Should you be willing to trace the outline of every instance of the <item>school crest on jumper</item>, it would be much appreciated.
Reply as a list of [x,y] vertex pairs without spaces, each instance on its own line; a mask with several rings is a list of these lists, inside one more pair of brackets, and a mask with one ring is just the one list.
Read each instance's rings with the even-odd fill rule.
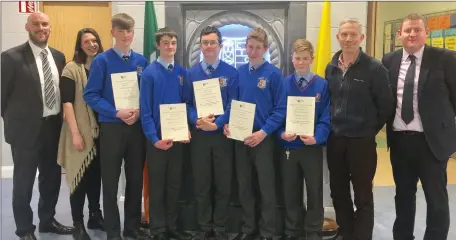
[[227,80],[229,80],[225,77],[219,77],[219,81],[220,87],[226,87],[227,85]]
[[181,75],[178,76],[179,80],[179,82],[182,86],[184,83],[184,77]]
[[320,93],[317,93],[315,97],[315,101],[317,102],[321,102],[320,101],[321,96]]
[[138,65],[136,69],[138,76],[141,76],[142,75],[143,67]]
[[266,88],[267,85],[267,81],[268,80],[264,79],[264,77],[260,77],[258,82],[257,86],[262,89]]

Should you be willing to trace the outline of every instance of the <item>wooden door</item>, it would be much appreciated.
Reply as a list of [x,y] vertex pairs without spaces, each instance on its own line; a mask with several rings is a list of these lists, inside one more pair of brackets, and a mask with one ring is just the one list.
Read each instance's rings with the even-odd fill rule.
[[51,34],[49,40],[49,45],[61,51],[65,54],[66,60],[70,61],[73,57],[77,34],[80,29],[88,27],[95,29],[100,36],[104,50],[112,47],[113,43],[111,32],[111,23],[112,11],[111,2],[81,2],[77,1],[67,2],[51,2],[43,1],[40,6],[41,11],[47,14],[50,18],[51,30]]

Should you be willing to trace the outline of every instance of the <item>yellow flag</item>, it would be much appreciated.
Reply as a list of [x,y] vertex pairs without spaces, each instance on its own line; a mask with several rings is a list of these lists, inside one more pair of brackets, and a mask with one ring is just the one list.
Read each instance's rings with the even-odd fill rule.
[[319,33],[316,52],[315,53],[315,58],[312,65],[312,71],[320,76],[325,77],[325,70],[327,65],[331,60],[331,3],[326,0],[323,4]]

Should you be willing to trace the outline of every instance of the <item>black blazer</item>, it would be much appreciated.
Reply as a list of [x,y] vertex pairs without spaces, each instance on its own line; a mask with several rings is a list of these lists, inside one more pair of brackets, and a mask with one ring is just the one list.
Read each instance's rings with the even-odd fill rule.
[[[1,53],[1,116],[4,122],[4,134],[6,142],[12,145],[33,146],[35,143],[39,134],[43,115],[43,103],[41,85],[37,65],[31,48],[28,42],[7,50]],[[59,72],[59,78],[66,63],[64,54],[54,49],[49,47]],[[62,110],[60,116],[60,121],[62,118]]]
[[[456,102],[456,52],[444,49],[427,46],[425,46],[420,71],[418,83],[418,109],[421,119],[425,136],[432,151],[436,158],[442,161],[447,161],[456,150],[456,129],[455,124]],[[403,50],[401,49],[396,51],[389,53],[383,57],[382,61],[385,67],[389,70],[390,79],[396,107],[397,101],[397,84]],[[392,134],[392,126],[395,115],[395,111],[387,123],[387,134],[388,146],[390,146]]]

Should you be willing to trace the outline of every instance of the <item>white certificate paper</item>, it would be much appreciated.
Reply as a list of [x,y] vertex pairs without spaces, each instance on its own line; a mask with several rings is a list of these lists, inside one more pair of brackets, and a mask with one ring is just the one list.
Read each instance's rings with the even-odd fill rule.
[[218,78],[209,79],[200,81],[193,82],[194,91],[196,106],[197,113],[199,118],[207,116],[211,114],[216,115],[220,115],[224,113],[223,104],[221,95],[219,79]]
[[231,107],[230,117],[229,122],[229,127],[230,135],[227,137],[235,140],[244,141],[246,137],[250,136],[252,134],[255,114],[255,110],[256,106],[255,104],[234,100],[232,100]]
[[127,72],[111,74],[111,79],[115,106],[117,110],[122,109],[131,108],[135,109],[139,109],[139,90],[137,72],[133,71],[134,72]]
[[311,136],[315,135],[314,134],[314,130],[315,108],[315,97],[306,97],[288,96],[287,108],[286,123],[286,133],[291,134]]
[[187,112],[185,103],[181,103],[177,104],[160,104],[160,116],[161,130],[162,140],[171,139],[174,141],[182,141],[189,140],[189,133],[187,119]]

